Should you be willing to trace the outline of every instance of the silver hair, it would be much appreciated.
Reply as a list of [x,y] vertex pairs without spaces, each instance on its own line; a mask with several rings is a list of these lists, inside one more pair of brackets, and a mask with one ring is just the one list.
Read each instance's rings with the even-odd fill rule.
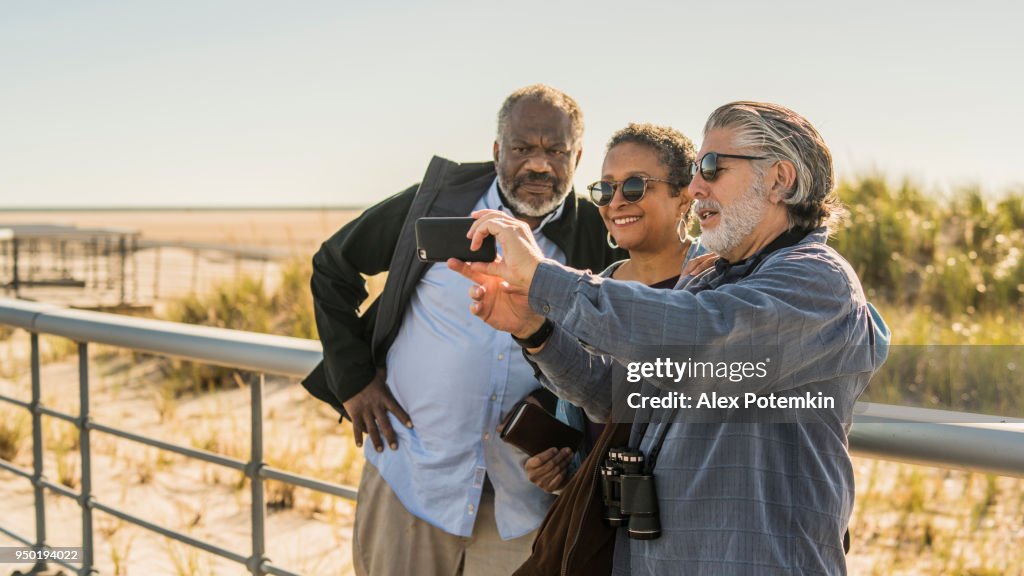
[[[708,118],[704,128],[705,136],[714,129],[736,129],[734,144],[748,153],[765,156],[774,161],[787,160],[795,166],[796,180],[793,187],[782,197],[787,209],[790,228],[812,229],[823,226],[830,229],[844,217],[846,211],[836,193],[832,157],[829,149],[819,133],[806,118],[781,105],[748,101],[736,101],[720,107]],[[764,167],[758,172],[763,174]]]
[[516,90],[505,99],[498,113],[497,120],[497,141],[502,143],[504,134],[508,127],[510,113],[515,104],[524,99],[531,99],[547,103],[565,113],[570,119],[574,147],[578,147],[581,143],[584,130],[583,114],[575,100],[563,92],[543,84],[534,84]]

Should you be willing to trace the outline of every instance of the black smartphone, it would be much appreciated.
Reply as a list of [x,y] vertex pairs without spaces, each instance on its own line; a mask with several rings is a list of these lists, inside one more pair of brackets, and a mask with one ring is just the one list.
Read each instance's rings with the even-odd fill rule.
[[533,456],[551,447],[561,448],[565,446],[577,451],[583,438],[582,432],[562,422],[538,405],[524,400],[517,404],[505,419],[500,438],[506,442]]
[[470,217],[422,217],[415,222],[415,231],[417,247],[417,254],[420,260],[426,262],[444,262],[451,257],[467,262],[490,262],[496,259],[496,244],[493,236],[488,236],[478,250],[470,251],[470,239],[465,236],[475,220]]

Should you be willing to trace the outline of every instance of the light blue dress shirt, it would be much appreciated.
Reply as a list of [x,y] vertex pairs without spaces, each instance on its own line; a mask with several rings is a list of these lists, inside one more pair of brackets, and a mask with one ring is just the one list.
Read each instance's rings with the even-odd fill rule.
[[[497,526],[503,539],[518,538],[538,528],[553,498],[529,482],[522,467],[527,455],[501,441],[495,428],[516,403],[541,385],[509,334],[493,330],[470,312],[468,292],[473,283],[440,263],[430,267],[418,285],[387,358],[387,385],[414,422],[414,429],[407,429],[392,414],[391,421],[398,438],[399,449],[377,453],[368,441],[364,450],[368,462],[375,466],[410,513],[452,534],[467,537],[472,535],[486,474],[494,488]],[[542,233],[544,225],[561,216],[562,206],[543,221],[534,234],[545,256],[564,263],[564,253]],[[496,181],[473,209],[503,209]]]

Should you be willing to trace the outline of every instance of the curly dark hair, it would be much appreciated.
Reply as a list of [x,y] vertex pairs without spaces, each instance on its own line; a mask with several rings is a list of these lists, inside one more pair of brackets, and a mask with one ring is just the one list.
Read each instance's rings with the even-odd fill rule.
[[691,140],[674,128],[647,123],[630,123],[628,126],[614,133],[606,145],[606,152],[619,144],[628,143],[633,143],[649,147],[658,154],[659,161],[669,169],[668,180],[678,187],[674,190],[673,196],[677,196],[683,187],[688,186],[691,181],[690,167],[696,158],[696,149]]

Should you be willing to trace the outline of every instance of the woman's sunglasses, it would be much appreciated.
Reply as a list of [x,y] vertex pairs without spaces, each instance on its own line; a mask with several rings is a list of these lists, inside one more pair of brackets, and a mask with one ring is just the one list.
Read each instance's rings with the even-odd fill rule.
[[671,181],[656,178],[636,176],[632,176],[622,181],[610,181],[604,180],[595,182],[587,187],[593,202],[599,206],[607,206],[612,200],[616,191],[621,185],[622,198],[629,203],[634,203],[639,201],[645,196],[648,181],[662,182],[674,185]]
[[726,154],[712,152],[708,152],[697,162],[691,163],[691,177],[696,177],[698,171],[704,180],[710,182],[716,178],[719,170],[718,161],[719,158],[727,158],[751,160],[764,160],[769,158],[757,156]]

